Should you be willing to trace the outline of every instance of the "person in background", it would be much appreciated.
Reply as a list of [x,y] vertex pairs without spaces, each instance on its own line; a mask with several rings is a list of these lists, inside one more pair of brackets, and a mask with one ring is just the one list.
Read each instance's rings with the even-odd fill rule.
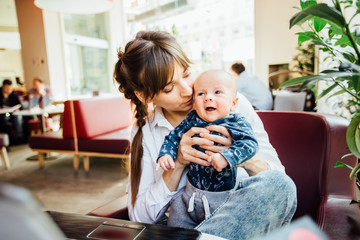
[[[38,108],[43,109],[52,105],[53,97],[52,99],[52,94],[49,87],[45,85],[44,80],[38,77],[33,78],[33,88],[30,89],[27,94],[29,105],[29,109]],[[50,116],[46,118],[46,128],[49,129],[57,129],[59,128],[60,120],[60,115],[50,115]],[[37,116],[32,116],[30,120],[29,121],[33,122],[33,120],[37,120],[39,121]]]
[[[0,114],[0,131],[9,134],[10,144],[16,144],[22,142],[24,136],[23,131],[22,116],[14,116],[10,114]],[[11,80],[5,79],[0,90],[0,107],[3,108],[9,107],[13,107],[17,105],[21,105],[19,97],[13,88],[13,84]]]
[[44,82],[41,78],[37,77],[33,79],[33,88],[30,89],[27,94],[29,102],[29,107],[30,109],[36,107],[44,108],[52,103],[52,95],[49,87],[45,86]]
[[247,72],[245,66],[240,62],[235,62],[231,67],[232,72],[238,77],[237,83],[238,87],[238,92],[242,94],[249,100],[253,107],[257,110],[273,110],[273,97],[270,91],[267,87],[258,77]]

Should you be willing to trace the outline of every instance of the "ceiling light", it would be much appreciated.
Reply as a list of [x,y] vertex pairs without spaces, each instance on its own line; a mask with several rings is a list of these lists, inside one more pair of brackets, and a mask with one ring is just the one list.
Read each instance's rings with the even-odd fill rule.
[[54,0],[34,0],[34,5],[42,9],[47,10],[63,13],[74,14],[93,14],[100,13],[108,11],[112,8],[113,4],[113,0],[60,0],[62,1]]

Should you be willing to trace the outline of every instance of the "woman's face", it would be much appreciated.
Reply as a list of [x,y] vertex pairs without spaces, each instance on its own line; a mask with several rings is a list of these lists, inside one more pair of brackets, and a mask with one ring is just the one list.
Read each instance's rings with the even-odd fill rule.
[[190,111],[193,107],[193,90],[194,78],[190,73],[189,69],[184,69],[180,64],[176,64],[173,78],[165,88],[157,94],[156,94],[152,100],[153,104],[157,106],[162,108],[165,114],[170,113],[172,114],[176,112],[186,113]]

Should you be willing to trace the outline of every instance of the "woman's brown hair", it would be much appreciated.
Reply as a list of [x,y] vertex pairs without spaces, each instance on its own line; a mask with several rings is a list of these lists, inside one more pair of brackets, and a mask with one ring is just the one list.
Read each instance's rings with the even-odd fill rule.
[[[114,74],[114,78],[119,84],[119,91],[124,93],[125,98],[129,99],[135,106],[135,114],[138,130],[133,139],[130,152],[131,152],[130,183],[131,191],[131,202],[134,207],[136,201],[136,197],[138,193],[141,175],[141,161],[143,156],[142,137],[143,139],[142,127],[145,125],[148,114],[148,106],[147,101],[151,100],[154,96],[164,89],[167,84],[172,80],[176,63],[181,64],[186,70],[189,66],[190,62],[186,55],[173,37],[169,33],[163,32],[157,32],[148,31],[144,32],[139,32],[134,39],[126,44],[124,51],[118,50],[118,60],[115,65]],[[139,99],[134,92],[142,93],[142,99]]]

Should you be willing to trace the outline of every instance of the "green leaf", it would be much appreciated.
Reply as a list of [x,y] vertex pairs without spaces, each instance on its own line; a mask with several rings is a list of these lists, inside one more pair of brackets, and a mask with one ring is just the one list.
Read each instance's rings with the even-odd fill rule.
[[[350,69],[355,72],[360,72],[360,65],[351,61],[346,58],[343,58],[340,56],[336,57],[333,59],[336,60],[342,63],[346,63],[350,65]],[[352,55],[354,58],[356,57],[352,54]]]
[[[350,156],[355,156],[351,153],[347,154],[346,154],[341,157],[341,159],[343,159]],[[351,168],[352,170],[352,167]]]
[[354,88],[356,92],[359,92],[360,90],[360,77],[355,75],[353,75],[351,79],[350,78],[351,84]]
[[349,39],[348,36],[344,35],[342,35],[340,39],[338,39],[335,43],[335,45],[341,45],[339,46],[349,45],[351,44]]
[[330,22],[329,21],[329,26],[330,24],[328,35],[331,40],[333,36],[338,35],[342,35],[343,33],[342,29],[340,28],[336,25]]
[[352,170],[349,177],[351,180],[354,176],[358,176],[357,175],[360,171],[360,164],[357,164]]
[[333,167],[335,168],[340,167],[344,167],[348,168],[352,170],[354,168],[352,167],[351,166],[341,162],[336,162],[335,166]]
[[298,24],[300,25],[304,22],[312,18],[312,16],[308,14],[304,14],[303,11],[301,11],[297,13],[290,19],[290,28],[289,26],[290,30],[294,25]]
[[335,82],[334,84],[333,84],[329,87],[328,88],[321,92],[321,94],[319,94],[318,98],[321,98],[329,93],[335,88],[338,86]]
[[347,129],[346,136],[347,144],[351,152],[358,158],[360,158],[360,141],[359,128],[360,118],[360,114],[356,114],[352,119]]
[[311,38],[307,36],[301,35],[299,35],[298,38],[298,44],[299,46],[303,43],[307,41],[311,40]]
[[360,8],[360,0],[357,0],[356,2],[356,6],[359,10]]
[[292,79],[287,81],[280,85],[280,88],[289,86],[293,86],[296,85],[301,84],[308,79],[314,78],[312,77],[315,75],[307,75],[309,76],[304,76]]
[[329,96],[329,98],[339,95],[346,93],[346,91],[342,89]]
[[[353,53],[345,48],[338,46],[331,45],[326,43],[322,41],[318,41],[314,40],[313,43],[313,44],[326,47],[326,48],[331,49],[339,53],[344,56],[344,57],[349,56],[349,57],[354,56]],[[323,48],[322,50],[324,50]]]
[[301,8],[304,9],[312,5],[318,4],[317,3],[317,1],[315,0],[301,0],[300,3]]
[[344,27],[346,23],[344,18],[340,12],[334,8],[330,8],[327,4],[323,3],[313,5],[306,8],[296,14],[291,18],[290,23],[290,28],[297,24],[301,24],[305,21],[312,17],[318,17],[331,22],[338,26],[338,27],[342,28]]
[[350,77],[354,75],[360,75],[360,73],[350,72],[341,72],[337,71],[335,72],[330,72],[325,74],[315,75],[310,75],[292,79],[287,81],[280,85],[280,88],[285,87],[292,86],[300,84],[304,84],[304,82],[307,84],[313,83],[317,81],[324,80],[333,80],[333,78],[346,78]]
[[318,32],[319,32],[326,26],[327,22],[327,21],[323,19],[318,17],[314,17],[314,27],[317,33]]
[[307,32],[299,32],[295,34],[299,36],[298,39],[298,45],[301,45],[302,43],[312,39],[316,41],[321,41],[321,40],[315,33],[310,31],[305,31]]
[[356,204],[360,205],[360,202],[359,201],[351,200],[350,205]]
[[298,45],[301,45],[302,43],[312,39],[318,39],[316,35],[312,32],[300,32],[295,34],[298,35]]

